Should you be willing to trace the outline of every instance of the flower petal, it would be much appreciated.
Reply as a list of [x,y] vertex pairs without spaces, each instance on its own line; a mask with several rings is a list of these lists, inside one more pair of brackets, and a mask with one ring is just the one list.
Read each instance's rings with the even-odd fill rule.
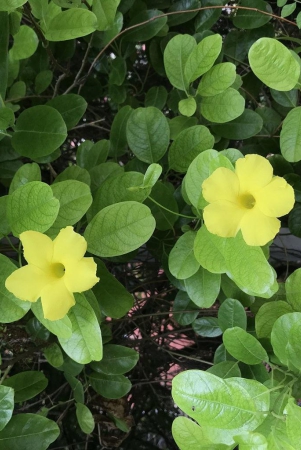
[[280,228],[280,221],[273,217],[269,217],[265,215],[261,212],[259,208],[255,207],[246,213],[241,222],[241,229],[243,237],[245,241],[248,245],[257,246],[262,246],[266,244],[273,239],[278,232]]
[[27,262],[40,268],[46,271],[52,259],[53,249],[53,243],[51,239],[47,236],[39,232],[33,231],[25,231],[19,236],[23,246],[24,253],[24,257]]
[[246,158],[241,158],[236,161],[235,171],[239,179],[240,187],[242,193],[247,192],[251,193],[253,195],[256,190],[261,188],[269,184],[272,179],[273,175],[273,168],[269,161],[265,158],[261,156],[253,154],[244,156]]
[[274,177],[270,183],[255,194],[256,204],[263,213],[268,216],[273,217],[279,217],[284,215],[290,212],[294,205],[295,200],[293,188],[288,184],[284,178],[280,177]]
[[78,261],[83,257],[87,249],[87,243],[84,237],[79,234],[73,231],[73,227],[69,226],[60,231],[60,232],[53,242],[54,247],[53,256],[53,262],[59,262],[65,265],[67,261],[72,259]]
[[33,265],[29,264],[13,272],[6,280],[5,285],[7,289],[11,292],[18,298],[22,300],[33,302],[37,301],[41,294],[41,292],[48,284],[53,282],[53,278],[48,275],[39,268]]
[[234,172],[229,169],[222,167],[220,167],[213,172],[202,184],[202,192],[203,196],[207,202],[211,203],[213,202],[226,200],[230,202],[237,202],[237,198],[239,193],[239,181],[237,176]]
[[66,263],[65,268],[64,282],[68,290],[72,292],[82,292],[92,288],[99,280],[99,279],[96,275],[97,266],[92,257],[84,258],[79,261],[70,261]]
[[234,237],[237,233],[240,228],[240,224],[243,217],[244,217],[245,211],[244,209],[240,208],[234,204],[229,202],[224,201],[222,202],[215,202],[208,205],[204,208],[203,216],[205,224],[208,230],[208,231],[221,237]]
[[41,295],[41,300],[45,319],[52,320],[52,321],[62,319],[68,312],[71,307],[75,305],[75,300],[73,295],[67,288],[64,283],[63,278],[55,281],[51,284],[47,286],[42,290]]

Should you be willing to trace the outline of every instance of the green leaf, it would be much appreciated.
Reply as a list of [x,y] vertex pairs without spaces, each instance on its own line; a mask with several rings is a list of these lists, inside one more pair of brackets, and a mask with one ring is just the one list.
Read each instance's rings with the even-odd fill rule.
[[297,5],[296,3],[292,3],[284,6],[281,11],[281,17],[287,17],[292,14],[295,10]]
[[3,381],[2,385],[14,389],[14,399],[15,403],[20,403],[30,399],[34,397],[44,390],[48,386],[48,381],[42,372],[36,371],[28,371],[24,372],[21,372],[8,378]]
[[24,231],[30,230],[42,232],[47,231],[54,222],[58,214],[59,208],[59,201],[55,198],[49,185],[38,181],[32,181],[20,187],[9,196],[7,207],[7,217],[14,235],[17,236]]
[[177,116],[169,120],[170,134],[170,139],[172,140],[176,139],[180,132],[184,130],[194,126],[197,125],[197,121],[198,122],[196,117],[189,117],[191,118],[181,116]]
[[215,273],[223,273],[227,271],[227,266],[223,250],[225,243],[224,239],[212,234],[207,230],[205,226],[203,226],[198,230],[194,245],[194,250],[195,256],[198,262],[206,269],[210,272]]
[[206,126],[196,125],[182,131],[178,135],[170,147],[168,156],[170,169],[180,172],[186,172],[189,166],[196,157],[202,152],[213,147],[214,143],[214,138]]
[[98,256],[107,257],[122,255],[130,252],[138,248],[150,239],[155,227],[155,221],[149,208],[142,204],[132,201],[128,201],[108,206],[101,210],[91,221],[85,231],[84,236],[88,243],[88,251]]
[[222,0],[203,0],[201,5],[209,8],[202,11],[200,11],[196,18],[195,23],[195,29],[197,33],[201,33],[208,30],[209,31],[219,18],[222,12],[222,8],[211,9],[210,6],[223,6],[224,4]]
[[220,284],[221,280],[219,274],[212,273],[208,271],[202,267],[199,267],[198,271],[190,277],[184,280],[185,287],[190,298],[196,305],[202,308],[208,308],[212,306],[215,302],[217,298],[220,288]]
[[124,168],[122,167],[117,163],[112,162],[108,161],[110,162],[103,163],[96,166],[90,170],[91,180],[91,189],[93,193],[98,189],[107,178],[112,177],[118,176],[124,172]]
[[52,81],[53,77],[53,72],[50,70],[45,70],[38,73],[35,79],[35,92],[38,94],[40,94],[44,92],[50,85]]
[[67,180],[56,183],[51,186],[54,197],[59,200],[60,208],[56,220],[47,232],[49,236],[53,237],[57,235],[61,229],[69,225],[73,225],[81,219],[87,211],[92,203],[92,197],[90,189],[88,185],[79,181],[73,180]]
[[150,107],[152,106],[162,110],[166,103],[167,98],[168,94],[166,88],[163,86],[152,86],[147,92],[145,96],[145,105],[146,107]]
[[255,324],[256,334],[259,339],[266,338],[270,339],[271,332],[274,324],[277,319],[283,315],[289,313],[293,312],[292,308],[289,304],[284,301],[278,301],[274,302],[264,303],[260,308],[256,315],[255,320]]
[[[14,391],[12,388],[1,385],[0,388],[0,432],[5,427],[10,420],[11,419],[14,407]],[[1,448],[1,443],[0,446]]]
[[184,75],[189,84],[194,81],[202,75],[210,70],[219,55],[221,51],[222,45],[222,37],[218,34],[213,34],[215,35],[205,37],[192,51],[187,60],[185,64],[184,71]]
[[295,404],[295,399],[290,398],[286,407],[286,429],[288,437],[295,448],[297,449],[300,444],[301,434],[301,410],[299,406]]
[[121,86],[123,83],[125,79],[127,72],[127,67],[125,59],[121,57],[116,57],[116,58],[112,60],[111,65],[109,77],[109,83],[114,85]]
[[201,104],[201,114],[208,120],[212,122],[218,123],[222,123],[229,122],[235,119],[243,114],[245,106],[245,101],[243,97],[239,93],[239,92],[232,88],[229,88],[224,91],[214,96],[210,97],[203,97]]
[[122,317],[133,307],[133,297],[125,288],[106,268],[105,264],[101,261],[97,259],[97,276],[101,279],[101,283],[97,283],[93,288],[95,295],[99,302],[101,310],[106,316],[117,319]]
[[223,302],[219,308],[218,313],[218,324],[222,331],[226,330],[233,327],[239,327],[246,330],[247,321],[246,312],[242,304],[237,299],[228,298]]
[[170,134],[168,123],[166,118],[160,110],[154,107],[149,107],[147,108],[138,108],[132,112],[127,122],[126,130],[127,140],[130,148],[138,159],[149,164],[159,161],[166,152],[169,144]]
[[159,179],[162,172],[162,166],[154,163],[150,165],[145,173],[143,181],[143,187],[148,188],[153,187]]
[[[265,412],[269,407],[269,399],[268,390],[262,384],[252,380],[244,380],[236,378],[229,378],[224,380],[210,373],[196,370],[188,370],[177,375],[172,382],[172,396],[177,405],[187,414],[195,420],[201,423],[204,428],[207,426],[226,429],[232,429],[243,428],[247,430],[256,428],[264,420]],[[260,401],[260,406],[255,403],[257,395]]]
[[236,327],[225,329],[223,336],[223,342],[225,346],[227,351],[238,360],[243,362],[246,364],[253,365],[261,363],[263,361],[269,361],[268,356],[265,350],[257,339],[253,336],[241,328],[236,326]]
[[29,182],[36,181],[41,181],[41,171],[39,165],[35,163],[28,163],[23,165],[22,165],[16,172],[11,182],[9,190],[9,194],[11,194],[19,187],[24,185]]
[[117,399],[122,397],[126,395],[130,390],[132,385],[130,381],[123,375],[109,375],[101,373],[93,372],[89,375],[89,379],[91,383],[92,388],[99,394],[104,397],[110,399]]
[[241,373],[238,365],[238,361],[222,361],[221,363],[215,364],[206,371],[217,376],[224,379],[234,377],[241,377]]
[[295,312],[293,313],[288,313],[283,315],[276,320],[273,326],[271,334],[271,341],[273,349],[275,354],[282,363],[286,365],[288,364],[288,358],[287,354],[286,349],[289,339],[289,335],[292,328],[295,323],[301,324],[301,312]]
[[83,97],[79,95],[75,94],[68,94],[64,95],[58,96],[48,101],[46,105],[51,107],[57,110],[61,115],[66,125],[68,130],[69,130],[76,126],[79,121],[85,113],[87,107],[87,103]]
[[[157,182],[152,189],[151,196],[145,200],[145,204],[149,207],[154,218],[156,223],[155,227],[159,230],[167,230],[172,229],[174,224],[178,218],[178,205],[176,200],[175,200],[173,187],[169,184],[165,184],[162,182]],[[149,199],[152,198],[156,203]]]
[[290,162],[297,162],[301,160],[301,134],[300,130],[301,116],[301,107],[298,107],[291,110],[287,115],[283,122],[282,129],[280,133],[280,146],[281,152],[285,159]]
[[198,86],[197,93],[204,97],[214,96],[224,91],[228,88],[234,83],[236,76],[236,69],[235,65],[229,62],[221,63],[214,66],[203,76]]
[[133,349],[118,345],[110,344],[104,345],[103,354],[103,359],[99,362],[95,362],[91,363],[92,369],[100,373],[116,375],[120,375],[130,371],[137,363],[139,358],[139,354]]
[[58,337],[66,339],[70,338],[72,334],[72,325],[70,320],[67,315],[60,320],[52,321],[44,318],[42,306],[40,299],[38,301],[31,304],[31,308],[33,313],[36,317],[43,325],[45,328]]
[[39,43],[38,37],[34,30],[30,27],[26,25],[21,25],[19,30],[14,36],[14,42],[12,47],[10,51],[10,57],[14,60],[20,60],[28,58],[34,54],[38,46],[38,41]]
[[261,130],[263,126],[263,120],[259,114],[254,111],[249,109],[245,109],[242,115],[228,123],[224,124],[212,124],[212,131],[216,134],[225,138],[233,140],[242,140],[247,139],[258,134]]
[[12,145],[17,152],[21,155],[34,159],[49,155],[57,149],[65,140],[67,136],[67,131],[65,123],[60,113],[53,108],[48,106],[42,105],[28,108],[21,113],[16,122],[15,131],[12,137]]
[[[249,29],[253,29],[261,27],[267,23],[271,20],[271,16],[260,13],[260,11],[264,11],[269,13],[273,13],[271,6],[262,0],[242,0],[240,4],[242,8],[238,10],[232,20],[234,25],[238,28]],[[254,10],[243,9],[243,7],[254,8]]]
[[299,29],[301,28],[301,12],[299,12],[296,18],[296,22]]
[[194,253],[194,242],[196,233],[192,231],[189,231],[180,237],[172,249],[169,255],[169,269],[172,275],[178,279],[185,279],[190,277],[194,275],[198,270],[200,265],[195,258]]
[[1,130],[5,130],[14,124],[15,119],[13,111],[9,108],[5,107],[0,107],[0,128]]
[[[128,27],[142,23],[146,22],[144,25],[138,26],[130,30],[123,36],[126,41],[135,42],[140,41],[144,42],[152,38],[158,34],[160,30],[164,27],[167,21],[167,17],[163,13],[162,11],[155,9],[148,10],[143,10],[139,12],[133,17],[129,23]],[[155,17],[159,18],[154,19]],[[158,16],[163,16],[159,17]]]
[[83,294],[75,294],[76,303],[69,312],[68,315],[71,321],[72,327],[72,335],[68,339],[59,337],[59,341],[64,351],[75,361],[81,364],[86,364],[94,360],[99,361],[102,357],[102,347],[101,332],[95,313]]
[[179,105],[178,103],[179,112],[183,115],[189,117],[193,116],[196,111],[197,105],[195,100],[194,97],[188,97],[188,98],[180,100]]
[[13,9],[19,8],[21,6],[26,3],[27,0],[5,0],[1,2],[0,7],[0,11],[9,11]]
[[224,450],[224,446],[217,446],[212,443],[205,435],[201,427],[196,423],[186,417],[180,416],[173,421],[172,428],[172,434],[175,441],[180,450],[184,450],[195,449],[200,448],[200,442],[202,446],[202,450]]
[[265,436],[259,433],[256,433],[246,432],[234,437],[236,443],[239,444],[239,449],[242,450],[268,450],[268,443]]
[[203,337],[207,337],[211,338],[219,336],[222,334],[222,330],[219,328],[217,318],[213,317],[202,317],[197,319],[192,323],[192,327],[196,334],[197,334]]
[[72,389],[74,398],[76,402],[80,403],[84,403],[84,389],[82,383],[74,376],[69,373],[66,373],[65,371],[64,375],[65,377]]
[[286,352],[288,360],[289,364],[290,363],[300,371],[301,371],[300,345],[301,331],[300,327],[300,323],[296,322],[298,323],[293,324],[289,332],[288,341],[286,348]]
[[106,30],[113,25],[116,13],[120,0],[93,0],[92,7],[92,12],[96,15],[97,19],[97,30],[102,31]]
[[[63,354],[61,349],[59,345],[54,342],[53,344],[43,350],[44,355],[48,363],[54,367],[57,368],[63,365],[64,361]],[[70,328],[70,335],[72,333]]]
[[294,88],[298,81],[300,74],[300,66],[287,47],[275,39],[263,37],[256,41],[251,47],[249,51],[249,60],[252,70],[257,77],[269,87],[279,91],[288,91]]
[[11,231],[11,228],[8,222],[7,217],[6,211],[7,209],[8,196],[1,196],[0,199],[0,234],[1,238],[8,235]]
[[25,82],[21,81],[17,81],[11,86],[8,95],[8,99],[12,101],[16,101],[26,95],[26,90],[27,88]]
[[80,167],[84,168],[89,171],[90,171],[106,161],[110,148],[110,142],[104,139],[99,141],[94,144],[90,141],[86,141],[80,145],[77,151],[76,158],[77,163]]
[[126,152],[127,148],[126,128],[128,120],[133,110],[129,105],[126,105],[121,108],[115,116],[111,128],[110,137],[110,141],[111,145],[110,154],[117,156],[122,155]]
[[278,103],[283,106],[291,108],[296,107],[298,102],[298,90],[296,89],[291,89],[293,90],[283,92],[272,89],[270,89],[271,94],[273,99]]
[[76,416],[80,427],[82,431],[86,434],[91,434],[94,429],[95,425],[94,419],[92,414],[89,408],[83,404],[81,403],[76,403]]
[[46,39],[50,41],[63,41],[85,36],[93,32],[97,29],[97,18],[94,13],[86,9],[74,8],[60,12],[51,19],[46,30],[45,35]]
[[181,325],[185,326],[191,324],[195,320],[199,313],[199,309],[196,306],[190,299],[186,292],[182,291],[178,291],[173,304],[173,316],[176,321]]
[[165,49],[164,54],[164,64],[167,76],[171,84],[175,87],[181,90],[186,91],[189,85],[189,82],[185,74],[185,67],[188,60],[193,51],[197,46],[195,39],[191,36],[187,34],[181,35],[179,34],[171,39],[168,43]]
[[0,432],[0,450],[25,450],[35,449],[43,450],[47,450],[50,444],[56,440],[60,433],[58,425],[53,421],[40,415],[34,414],[19,414],[12,417],[5,429]]
[[298,288],[299,284],[301,280],[301,269],[297,269],[288,277],[285,283],[285,285],[286,297],[287,301],[295,311],[301,311],[301,293]]
[[193,18],[198,14],[198,11],[193,11],[189,13],[188,10],[191,10],[199,8],[201,4],[201,2],[197,0],[178,0],[172,4],[168,10],[168,13],[177,11],[182,12],[187,11],[186,13],[180,14],[169,15],[168,18],[168,25],[169,27],[179,25],[186,22],[190,21]]
[[56,177],[52,184],[54,184],[58,182],[69,180],[76,180],[86,184],[87,184],[89,187],[91,183],[91,179],[89,174],[87,170],[82,168],[77,165],[73,165],[75,166],[70,166],[68,167]]

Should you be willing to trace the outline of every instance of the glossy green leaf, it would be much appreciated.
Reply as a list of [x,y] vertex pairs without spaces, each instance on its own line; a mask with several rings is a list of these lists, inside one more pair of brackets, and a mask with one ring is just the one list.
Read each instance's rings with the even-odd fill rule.
[[205,37],[192,51],[187,60],[185,64],[184,71],[184,75],[186,80],[190,83],[194,81],[202,75],[210,70],[221,51],[222,45],[222,37],[218,34],[213,34],[215,35]]
[[14,35],[14,42],[12,47],[10,51],[10,55],[13,60],[20,60],[28,58],[34,54],[38,46],[38,41],[39,43],[38,37],[35,31],[30,27],[26,25],[22,25],[19,29],[18,33]]
[[110,140],[111,145],[110,154],[118,156],[123,154],[127,151],[127,147],[126,128],[128,120],[132,112],[132,108],[128,105],[121,108],[115,116],[111,127]]
[[221,335],[222,331],[219,327],[217,318],[213,317],[201,317],[197,319],[192,323],[192,327],[196,334],[197,334],[203,337],[213,338]]
[[29,450],[35,448],[42,450],[48,449],[49,445],[56,440],[60,433],[58,425],[53,421],[40,415],[34,414],[18,414],[13,417],[5,428],[5,429],[0,432],[0,450],[21,450],[19,449]]
[[283,315],[289,313],[293,312],[292,308],[287,302],[283,301],[279,301],[275,302],[271,302],[263,304],[260,308],[256,315],[255,320],[255,324],[256,334],[259,339],[266,338],[270,338],[271,332],[274,324],[277,319]]
[[272,89],[270,89],[270,90],[272,97],[275,101],[281,105],[289,108],[293,108],[297,106],[298,98],[298,91],[297,89],[293,89],[289,91],[285,91],[283,92]]
[[229,88],[224,91],[214,96],[210,97],[203,97],[201,104],[201,114],[208,120],[215,123],[222,123],[229,122],[235,119],[243,114],[245,106],[245,101],[238,91],[232,88]]
[[242,304],[237,300],[232,298],[228,298],[223,302],[219,308],[218,313],[218,323],[223,332],[229,328],[235,327],[239,327],[246,330],[247,320],[246,312]]
[[295,323],[301,325],[301,312],[295,312],[293,313],[288,313],[283,315],[276,320],[273,326],[271,334],[271,341],[273,349],[275,354],[283,364],[288,365],[288,358],[286,350],[286,346],[287,346],[291,329]]
[[249,60],[252,70],[259,79],[269,87],[279,91],[288,91],[294,88],[298,81],[300,73],[300,67],[298,63],[292,55],[287,47],[275,39],[264,37],[257,40],[251,47],[249,51]]
[[301,107],[298,107],[291,110],[287,115],[283,122],[282,129],[280,135],[280,144],[281,152],[285,159],[290,162],[297,162],[301,160],[301,135],[300,131],[301,113]]
[[178,134],[170,148],[168,156],[170,169],[180,172],[186,172],[189,166],[196,157],[202,152],[213,147],[214,143],[214,138],[208,129],[208,128],[202,125],[196,125],[182,131]]
[[94,360],[99,361],[102,357],[102,341],[100,328],[95,313],[83,294],[75,294],[76,303],[69,312],[68,315],[72,325],[72,334],[68,339],[59,337],[59,341],[64,351],[75,361],[81,364],[86,364]]
[[166,88],[163,86],[152,86],[147,92],[145,98],[145,106],[148,107],[152,106],[162,110],[166,103],[168,93],[167,92]]
[[181,236],[176,243],[172,249],[169,255],[169,270],[173,276],[179,279],[185,279],[190,277],[195,274],[198,270],[200,265],[195,258],[194,253],[194,243],[196,232],[190,231]]
[[[44,355],[46,359],[49,364],[56,368],[61,367],[64,362],[63,354],[61,349],[59,345],[54,342],[53,344],[43,350]],[[70,331],[70,336],[71,334],[71,329]]]
[[79,121],[85,113],[87,107],[87,103],[83,97],[79,95],[75,94],[68,94],[64,95],[58,96],[54,98],[47,102],[47,105],[57,110],[61,115],[66,125],[68,130],[69,130],[76,126]]
[[117,8],[121,0],[93,0],[92,5],[92,12],[96,15],[97,19],[97,30],[103,31],[111,27],[113,24],[116,13]]
[[104,346],[103,353],[103,359],[99,362],[95,362],[91,363],[92,369],[100,373],[116,375],[120,375],[130,371],[137,363],[139,358],[139,354],[135,350],[120,345],[108,344]]
[[23,402],[30,399],[34,397],[44,390],[47,387],[48,381],[44,374],[39,371],[24,371],[16,374],[8,378],[7,377],[1,385],[12,388],[14,391],[14,401],[17,403]]
[[188,98],[180,100],[179,104],[178,105],[179,112],[183,115],[189,117],[193,116],[195,114],[197,107],[196,101],[195,101],[194,97],[188,97]]
[[117,399],[122,397],[126,395],[130,390],[132,385],[130,381],[123,375],[109,375],[101,373],[93,372],[89,375],[89,380],[90,380],[92,388],[99,394],[104,397],[110,399]]
[[38,158],[44,156],[49,155],[59,147],[65,140],[67,136],[67,129],[64,121],[60,113],[55,109],[48,106],[42,105],[40,106],[35,106],[27,109],[22,112],[16,121],[15,132],[12,137],[12,143],[13,147],[20,155],[28,157],[32,159]]
[[84,236],[88,243],[88,251],[98,256],[116,256],[128,253],[138,248],[146,242],[151,236],[155,227],[155,221],[149,208],[142,204],[132,201],[125,201],[127,202],[118,203],[109,206],[103,209],[98,213],[94,217],[86,229]]
[[286,409],[286,428],[287,434],[291,442],[294,446],[297,449],[300,444],[301,434],[301,411],[300,407],[296,404],[294,399],[290,398],[288,402]]
[[82,431],[86,434],[91,434],[94,429],[95,426],[95,422],[92,414],[89,408],[85,405],[81,403],[76,403],[76,416],[80,427]]
[[76,160],[78,165],[83,168],[90,171],[97,166],[105,162],[108,156],[110,148],[110,142],[107,140],[100,140],[94,144],[90,141],[86,141],[80,145],[77,151],[76,156]]
[[158,109],[154,107],[150,107],[146,108],[138,108],[132,112],[127,122],[126,131],[128,144],[132,151],[138,159],[149,164],[159,161],[163,156],[165,154],[169,144],[170,131],[167,120],[163,113]]
[[162,166],[154,163],[150,165],[145,173],[143,181],[143,187],[147,188],[149,187],[153,187],[160,177],[162,172]]
[[180,416],[173,421],[172,428],[172,434],[175,441],[180,450],[187,450],[195,448],[196,449],[202,444],[202,450],[224,450],[223,446],[215,446],[205,435],[201,427],[196,423],[186,417]]
[[225,259],[223,250],[225,243],[224,239],[212,234],[207,230],[205,226],[203,226],[198,230],[194,245],[194,250],[195,256],[198,262],[206,269],[210,272],[215,273],[223,273],[227,271],[227,264]]
[[228,123],[223,124],[213,124],[212,131],[218,135],[228,139],[235,140],[244,140],[256,135],[260,132],[263,126],[263,120],[259,114],[254,111],[249,109],[245,109],[243,113],[237,118]]
[[234,437],[236,443],[239,444],[239,449],[242,450],[268,450],[268,443],[265,436],[259,433],[255,433],[248,432],[244,433]]
[[11,419],[14,407],[14,390],[10,387],[9,387],[2,385],[1,384],[0,389],[0,432],[5,427],[10,420]]
[[149,207],[154,218],[156,223],[155,227],[159,230],[167,230],[172,229],[174,224],[178,218],[178,205],[176,200],[175,200],[173,187],[169,184],[165,184],[162,182],[158,182],[153,186],[150,197],[143,202]]
[[190,277],[184,280],[185,287],[190,298],[196,305],[202,308],[208,308],[213,305],[217,298],[220,288],[220,275],[208,271],[200,266],[196,273]]
[[225,346],[227,351],[238,360],[243,362],[246,364],[253,365],[261,363],[263,361],[268,361],[268,356],[265,350],[257,339],[253,336],[241,328],[236,326],[236,327],[226,329],[223,335],[223,342]]
[[66,339],[70,338],[72,333],[72,325],[70,319],[66,314],[62,319],[54,321],[49,320],[44,318],[42,306],[40,299],[37,302],[31,303],[31,308],[33,313],[36,317],[43,325],[45,328],[58,337]]
[[[270,5],[266,2],[262,0],[242,0],[241,3],[242,8],[238,10],[232,20],[234,25],[238,28],[248,29],[252,29],[261,27],[267,23],[271,20],[271,16],[260,13],[260,11],[263,11],[271,13],[272,9]],[[243,7],[254,8],[254,10],[243,9]]]
[[23,165],[16,171],[16,172],[14,176],[10,185],[9,192],[9,194],[11,194],[19,187],[29,182],[36,181],[41,181],[41,171],[39,166],[35,163],[28,163]]
[[144,42],[152,38],[157,35],[160,30],[164,27],[167,21],[167,17],[163,15],[163,12],[157,9],[151,9],[147,10],[143,10],[134,15],[134,16],[129,23],[129,27],[140,24],[146,21],[146,23],[140,26],[135,27],[127,32],[124,37],[126,41],[135,42],[140,41]]
[[95,31],[97,27],[97,18],[94,13],[86,9],[72,8],[61,12],[53,17],[50,21],[46,30],[45,35],[46,39],[50,41],[63,41],[76,38],[87,35]]
[[236,69],[235,65],[229,62],[221,63],[213,66],[208,72],[204,74],[198,86],[197,93],[203,97],[214,96],[224,91],[228,88],[234,83],[236,76]]
[[216,363],[206,371],[219,377],[224,379],[234,377],[240,377],[241,373],[239,368],[238,361],[222,361],[218,363]]
[[196,306],[190,299],[187,293],[183,291],[178,291],[178,292],[174,300],[173,307],[173,316],[176,321],[181,325],[185,326],[191,324],[197,317],[199,313],[199,309]]
[[21,6],[26,3],[27,0],[3,0],[0,5],[0,11],[9,11],[13,9],[19,8]]
[[185,67],[188,60],[193,51],[197,46],[195,39],[191,36],[187,34],[182,35],[178,34],[169,41],[165,49],[164,54],[164,64],[167,76],[171,84],[175,87],[181,90],[185,91],[188,89],[189,81],[185,74]]

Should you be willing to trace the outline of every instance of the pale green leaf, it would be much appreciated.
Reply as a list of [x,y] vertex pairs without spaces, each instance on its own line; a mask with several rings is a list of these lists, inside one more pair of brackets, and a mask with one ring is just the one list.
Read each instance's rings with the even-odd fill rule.
[[97,18],[94,13],[86,9],[72,8],[61,12],[53,17],[48,26],[46,30],[45,35],[46,39],[50,41],[63,41],[85,36],[95,31],[97,27]]
[[86,434],[91,434],[95,426],[95,422],[92,414],[89,408],[85,405],[81,403],[76,403],[76,416],[80,427],[82,431]]
[[197,107],[196,101],[195,101],[194,97],[188,97],[188,98],[180,100],[180,101],[178,105],[179,112],[183,115],[189,117],[193,116],[196,111]]
[[292,328],[296,322],[301,327],[301,312],[295,312],[293,313],[288,313],[283,315],[276,320],[273,326],[271,334],[271,343],[275,354],[282,363],[286,365],[288,364],[288,356],[286,351],[286,347],[288,343],[289,339],[289,335]]
[[246,330],[247,320],[246,312],[242,304],[238,300],[231,298],[229,298],[224,301],[219,308],[218,313],[218,323],[220,328],[224,331],[228,329],[236,326]]
[[261,363],[263,361],[268,361],[268,356],[265,350],[260,343],[255,337],[248,333],[240,327],[234,327],[226,329],[223,335],[223,342],[225,346],[227,351],[234,357],[238,360],[243,362],[246,364],[253,365]]
[[22,25],[19,29],[18,33],[14,35],[14,42],[12,47],[10,51],[10,57],[14,60],[20,60],[28,58],[34,54],[38,46],[38,41],[39,43],[38,37],[34,30],[30,27],[26,25]]
[[214,66],[203,76],[198,86],[197,93],[203,97],[214,96],[224,91],[228,88],[234,83],[236,76],[236,69],[235,65],[229,62],[221,63]]
[[214,96],[208,97],[203,97],[201,104],[201,114],[208,120],[215,123],[222,123],[229,122],[235,119],[243,114],[245,106],[245,101],[238,91],[232,88],[229,88],[224,91]]
[[283,156],[287,161],[292,162],[297,162],[301,160],[301,133],[300,129],[301,119],[301,107],[296,107],[289,112],[285,118],[283,122],[282,129],[280,133],[280,146],[281,152]]
[[298,449],[301,439],[301,407],[296,404],[294,399],[290,398],[288,402],[286,409],[286,429],[288,437],[296,449]]
[[52,333],[58,337],[67,339],[71,337],[72,331],[72,325],[70,320],[67,315],[61,319],[54,321],[49,320],[44,318],[42,306],[40,299],[37,302],[31,303],[31,308],[33,313],[36,317],[43,325],[47,329]]
[[176,243],[172,249],[169,255],[169,270],[173,276],[179,279],[185,279],[190,277],[195,274],[198,270],[200,265],[195,258],[194,253],[194,243],[196,232],[190,231],[181,236]]
[[190,277],[184,280],[185,287],[190,298],[196,305],[202,308],[208,308],[212,306],[215,302],[217,298],[220,288],[220,284],[221,280],[219,274],[212,273],[208,271],[202,267],[199,267],[198,271]]
[[205,37],[192,51],[187,60],[185,64],[184,71],[184,75],[186,80],[190,83],[194,81],[202,75],[210,70],[221,51],[222,45],[222,37],[218,34],[213,34],[215,35]]
[[92,12],[96,15],[97,19],[97,30],[103,31],[111,27],[113,24],[116,13],[120,0],[93,0],[92,5]]
[[270,339],[271,332],[274,324],[277,319],[283,315],[289,313],[293,312],[292,308],[287,302],[283,301],[277,301],[275,302],[271,302],[263,304],[260,308],[255,317],[255,324],[256,334],[259,339],[266,338]]
[[[0,432],[5,427],[10,420],[11,419],[14,407],[14,391],[11,387],[7,387],[3,385],[0,385]],[[1,442],[0,444],[0,449],[1,447]]]
[[0,6],[0,11],[10,11],[10,10],[18,8],[24,4],[25,4],[27,0],[2,0]]

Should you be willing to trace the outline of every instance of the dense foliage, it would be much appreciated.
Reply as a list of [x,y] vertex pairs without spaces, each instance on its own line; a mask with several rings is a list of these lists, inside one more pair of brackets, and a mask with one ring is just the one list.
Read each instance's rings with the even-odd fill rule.
[[[245,238],[243,227],[233,234],[212,234],[204,212],[210,202],[201,185],[222,167],[232,174],[249,155],[259,155],[269,162],[283,189],[294,188],[295,204],[265,214],[277,220],[292,234],[301,238],[301,108],[298,101],[301,82],[300,38],[301,14],[298,2],[243,0],[236,3],[219,0],[6,0],[0,1],[0,338],[0,450],[66,448],[81,450],[100,448],[179,449],[299,450],[301,438],[300,380],[301,268],[277,273],[269,258],[272,236],[268,225],[250,221],[249,231],[269,238],[256,244]],[[76,303],[61,320],[46,320],[40,301],[24,301],[7,289],[6,279],[26,264],[21,243],[23,232],[34,231],[55,239],[63,228],[71,227],[86,240],[88,256],[95,259],[99,281],[92,289],[74,293]],[[269,193],[273,205],[281,201],[278,189]],[[232,218],[228,212],[218,228],[223,228]],[[251,186],[261,174],[255,167]]]

